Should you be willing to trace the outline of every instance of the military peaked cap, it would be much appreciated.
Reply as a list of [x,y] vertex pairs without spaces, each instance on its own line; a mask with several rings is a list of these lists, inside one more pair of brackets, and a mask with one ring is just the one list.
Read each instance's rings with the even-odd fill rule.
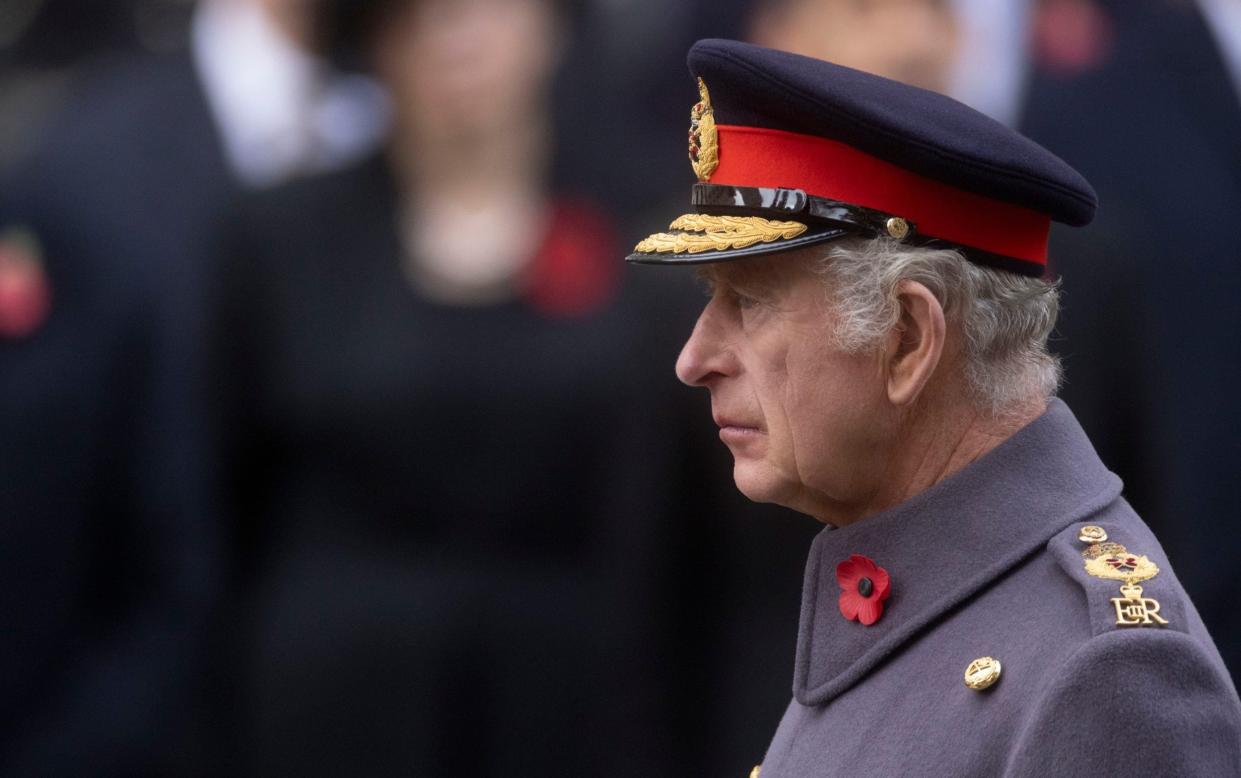
[[1077,171],[1045,149],[1011,129],[944,95],[823,61],[729,40],[703,40],[692,46],[687,60],[701,97],[691,112],[690,161],[698,180],[691,196],[696,212],[678,218],[667,231],[641,241],[628,261],[651,264],[707,263],[778,252],[848,236],[889,236],[916,244],[956,247],[976,262],[1035,277],[1045,273],[1050,221],[1080,226],[1092,220],[1097,202],[1092,187]]

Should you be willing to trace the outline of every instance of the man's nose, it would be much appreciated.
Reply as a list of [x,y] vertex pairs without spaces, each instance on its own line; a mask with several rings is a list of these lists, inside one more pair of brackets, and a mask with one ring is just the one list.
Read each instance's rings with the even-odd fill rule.
[[680,381],[691,386],[707,386],[713,378],[729,374],[732,360],[723,344],[721,324],[713,309],[713,304],[709,304],[700,315],[690,336],[680,353],[676,363],[676,372]]

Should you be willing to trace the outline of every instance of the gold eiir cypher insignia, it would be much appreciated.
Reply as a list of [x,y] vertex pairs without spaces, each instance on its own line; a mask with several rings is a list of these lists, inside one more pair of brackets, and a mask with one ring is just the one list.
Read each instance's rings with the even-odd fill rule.
[[676,233],[658,233],[650,236],[636,245],[635,253],[684,253],[695,254],[707,251],[745,248],[758,244],[797,237],[809,228],[801,222],[771,220],[752,216],[717,216],[702,214],[687,214],[678,218],[670,225],[670,229],[681,231]]
[[1156,599],[1143,597],[1143,589],[1137,583],[1156,577],[1159,572],[1157,565],[1145,556],[1132,554],[1122,545],[1114,543],[1100,543],[1083,552],[1086,571],[1093,576],[1104,579],[1122,581],[1121,596],[1110,600],[1116,612],[1117,626],[1168,625],[1168,621],[1159,614],[1160,605]]
[[1159,615],[1160,604],[1155,599],[1142,597],[1143,589],[1140,585],[1127,583],[1121,586],[1122,597],[1110,599],[1116,611],[1118,626],[1167,625],[1168,621]]
[[689,158],[694,171],[700,182],[707,182],[718,166],[719,156],[718,133],[709,94],[703,79],[699,78],[697,82],[701,100],[694,105],[691,111],[691,123],[689,131]]

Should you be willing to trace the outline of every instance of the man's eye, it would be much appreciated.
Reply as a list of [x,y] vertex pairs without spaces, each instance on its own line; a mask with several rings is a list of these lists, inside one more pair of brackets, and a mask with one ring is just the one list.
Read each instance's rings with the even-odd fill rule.
[[734,293],[733,295],[735,303],[740,309],[749,309],[757,306],[761,303],[758,299],[739,293]]

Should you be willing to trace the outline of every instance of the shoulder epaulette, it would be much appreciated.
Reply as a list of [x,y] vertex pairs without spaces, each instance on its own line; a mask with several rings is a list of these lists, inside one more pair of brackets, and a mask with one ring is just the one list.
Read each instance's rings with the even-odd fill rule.
[[[1051,539],[1047,545],[1066,573],[1083,588],[1093,634],[1122,629],[1169,629],[1187,632],[1184,603],[1179,588],[1169,575],[1160,580],[1162,559],[1152,559],[1140,545],[1142,538],[1120,538],[1125,529],[1117,525],[1098,524],[1074,524]],[[1126,540],[1133,548],[1127,546],[1120,540]]]

